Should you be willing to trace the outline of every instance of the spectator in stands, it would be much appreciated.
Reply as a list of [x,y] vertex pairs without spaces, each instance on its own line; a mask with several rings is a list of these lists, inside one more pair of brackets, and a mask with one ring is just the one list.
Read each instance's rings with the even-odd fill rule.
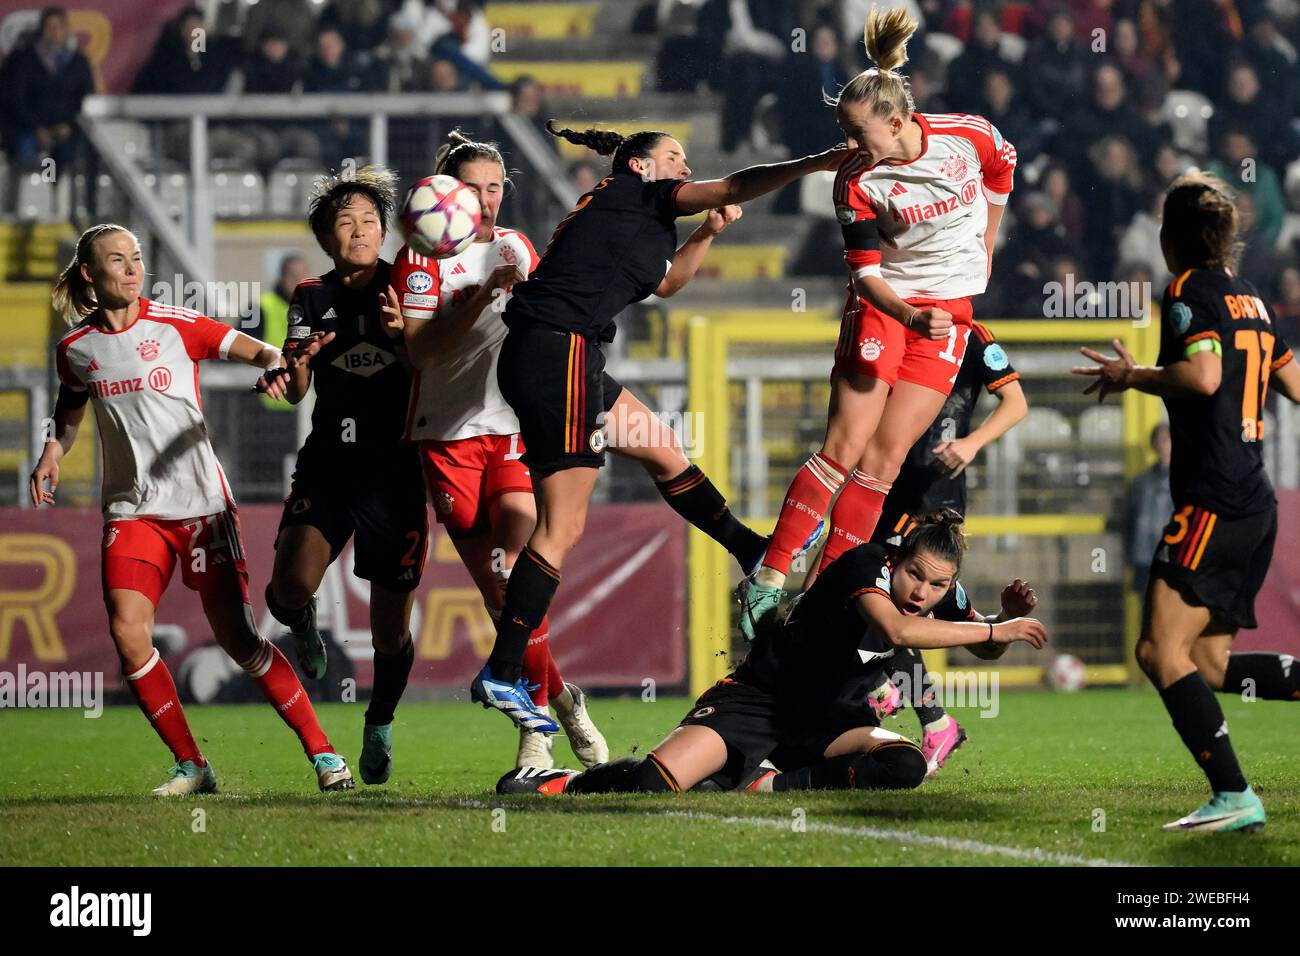
[[[992,71],[1000,71],[1014,84],[1017,67],[1002,56],[1001,49],[1002,33],[997,12],[985,7],[975,15],[973,35],[963,51],[948,67],[947,80],[948,101],[953,111],[983,115],[987,104],[984,98],[985,80]],[[1021,163],[1027,162],[1020,139],[1003,130],[1016,146]]]
[[1000,67],[993,66],[983,75],[979,107],[974,111],[988,119],[1006,138],[1015,144],[1019,164],[1023,166],[1032,163],[1042,150],[1043,136],[1038,125],[1019,102],[1012,73]]
[[1242,7],[1241,17],[1245,34],[1241,48],[1241,55],[1257,72],[1268,111],[1274,116],[1291,117],[1295,111],[1297,84],[1300,79],[1297,69],[1297,50],[1279,31],[1274,15],[1263,2]]
[[728,27],[722,49],[723,68],[721,74],[724,99],[720,146],[723,152],[730,154],[750,139],[757,103],[765,95],[776,91],[781,65],[785,62],[793,30],[798,26],[793,10],[785,0],[727,0]]
[[1104,137],[1117,135],[1122,137],[1136,150],[1139,162],[1149,164],[1162,140],[1160,131],[1142,116],[1130,101],[1123,72],[1114,63],[1102,63],[1093,74],[1092,95],[1086,107],[1076,112],[1069,125],[1058,138],[1059,148],[1086,151]]
[[1053,200],[1068,240],[1076,247],[1082,247],[1085,221],[1083,205],[1078,196],[1072,189],[1070,173],[1064,165],[1057,161],[1053,161],[1044,167],[1039,180],[1039,187]]
[[580,196],[595,188],[602,178],[603,170],[596,162],[584,159],[571,163],[568,169],[569,175]]
[[50,7],[42,11],[35,40],[12,52],[5,65],[7,111],[4,120],[6,149],[17,166],[35,166],[44,157],[52,157],[57,166],[71,164],[75,158],[79,138],[76,124],[84,97],[94,91],[94,81],[89,62],[69,29],[67,14],[62,8]]
[[1114,22],[1113,44],[1116,63],[1122,72],[1126,88],[1130,91],[1132,102],[1140,116],[1150,119],[1160,111],[1168,89],[1160,63],[1143,54],[1140,48],[1140,38],[1136,24],[1131,19],[1119,19]]
[[1118,259],[1131,269],[1139,265],[1154,278],[1160,278],[1162,286],[1169,275],[1159,241],[1160,222],[1163,206],[1163,188],[1150,190],[1148,207],[1138,211],[1123,231],[1119,242]]
[[[1236,272],[1262,290],[1269,290],[1276,280],[1279,263],[1279,258],[1274,250],[1273,243],[1263,232],[1255,193],[1237,188],[1235,202],[1238,214],[1238,241],[1240,250]],[[1238,188],[1238,182],[1230,182],[1233,186]]]
[[1283,338],[1289,345],[1300,341],[1300,266],[1288,265],[1281,271],[1277,286],[1277,293],[1273,300],[1277,304],[1273,305],[1274,317]]
[[950,111],[947,100],[935,90],[929,74],[925,69],[918,66],[909,71],[909,79],[914,102],[917,110],[921,112],[934,113],[945,113]]
[[[371,91],[373,76],[348,49],[342,34],[336,27],[326,26],[319,31],[316,42],[316,54],[304,78],[303,91],[309,93],[349,93]],[[341,117],[334,117],[314,127],[326,165],[333,167],[344,157],[361,155],[367,148],[367,131],[365,122]]]
[[1285,200],[1277,175],[1271,167],[1261,160],[1256,140],[1246,127],[1231,127],[1223,134],[1218,159],[1210,164],[1209,170],[1233,187],[1239,195],[1247,194],[1252,197],[1257,218],[1256,227],[1259,235],[1269,247],[1275,242],[1281,230],[1286,213]]
[[1143,192],[1143,180],[1135,152],[1127,140],[1120,135],[1108,135],[1093,144],[1087,154],[1090,165],[1083,194],[1085,198],[1085,239],[1092,273],[1102,281],[1113,279],[1120,239],[1135,214],[1147,205]]
[[793,156],[822,151],[843,141],[843,134],[836,124],[834,110],[829,107],[819,108],[824,96],[834,96],[851,77],[842,60],[839,37],[829,24],[823,23],[814,27],[808,41],[808,49],[788,52],[780,87],[777,92],[777,113],[780,125],[781,142]]
[[321,29],[334,28],[347,38],[362,67],[367,68],[372,65],[373,52],[386,42],[390,33],[389,19],[395,5],[387,0],[336,0],[322,11],[318,24]]
[[1016,200],[1016,217],[1012,228],[1008,230],[1005,248],[996,256],[990,291],[995,293],[996,306],[991,303],[986,307],[996,314],[1005,313],[1019,317],[1041,317],[1045,283],[1051,281],[1054,262],[1061,257],[1078,258],[1081,253],[1077,245],[1070,240],[1061,221],[1058,207],[1046,192],[1031,191]]
[[428,50],[418,42],[416,21],[405,12],[399,12],[391,17],[388,23],[388,35],[386,41],[374,51],[381,78],[380,87],[390,92],[397,92],[414,89],[420,81],[419,77],[428,75]]
[[[287,335],[287,314],[293,292],[299,283],[310,276],[307,261],[300,252],[292,251],[282,257],[276,281],[272,288],[263,292],[259,300],[260,320],[256,328],[241,330],[250,335],[277,346],[285,342]],[[280,407],[287,407],[282,403],[264,394],[262,399],[270,399],[271,404]]]
[[1132,571],[1132,588],[1138,595],[1145,594],[1152,556],[1174,511],[1174,506],[1169,489],[1169,472],[1172,447],[1169,426],[1161,422],[1151,431],[1150,444],[1156,455],[1156,463],[1132,479],[1126,496],[1123,535],[1126,562]]
[[294,92],[302,78],[302,72],[298,64],[291,58],[288,37],[277,29],[272,28],[259,39],[255,50],[242,65],[244,80],[243,92],[247,94],[269,94]]
[[272,2],[260,2],[248,6],[241,33],[246,39],[243,55],[246,61],[257,53],[259,47],[263,46],[265,38],[272,35],[283,39],[286,45],[286,59],[297,68],[302,68],[308,62],[317,33],[316,13],[318,5],[309,0],[272,0]]
[[1225,3],[1220,0],[1177,0],[1164,7],[1170,20],[1170,30],[1177,58],[1182,65],[1178,86],[1201,93],[1213,101],[1218,97],[1223,86],[1224,70],[1224,53],[1236,46],[1239,24],[1234,3]]
[[1031,111],[1036,115],[1049,117],[1063,122],[1086,96],[1088,59],[1088,49],[1074,39],[1074,19],[1068,7],[1058,7],[1048,16],[1043,35],[1029,46],[1024,59],[1024,83]]
[[[525,119],[540,133],[546,133],[546,122],[550,115],[545,99],[542,86],[531,76],[524,75],[517,78],[510,86],[511,100],[511,111]],[[553,151],[558,140],[548,133],[541,137]]]
[[463,86],[475,85],[486,90],[502,90],[506,86],[486,69],[491,53],[491,31],[480,0],[406,0],[401,9],[416,26],[417,39],[434,57],[447,59],[454,65]]
[[438,56],[427,62],[427,68],[425,73],[417,77],[417,83],[410,89],[423,92],[448,93],[464,91],[467,87],[458,70],[456,63],[446,57]]
[[235,63],[231,44],[228,39],[209,35],[206,29],[204,15],[198,7],[190,7],[181,11],[165,25],[149,59],[136,78],[132,92],[159,94],[211,94],[223,92],[228,82]]
[[1286,93],[1269,95],[1264,91],[1257,68],[1249,62],[1238,62],[1229,69],[1226,96],[1222,98],[1210,122],[1210,149],[1216,155],[1221,155],[1225,147],[1225,139],[1233,130],[1246,130],[1262,152],[1256,157],[1269,164],[1283,167],[1295,157],[1296,151],[1287,122],[1293,114],[1289,111],[1283,112],[1279,103],[1286,101]]
[[373,77],[348,47],[343,35],[337,27],[327,26],[320,29],[316,39],[316,52],[303,79],[303,91],[310,93],[335,93],[366,92],[372,89]]

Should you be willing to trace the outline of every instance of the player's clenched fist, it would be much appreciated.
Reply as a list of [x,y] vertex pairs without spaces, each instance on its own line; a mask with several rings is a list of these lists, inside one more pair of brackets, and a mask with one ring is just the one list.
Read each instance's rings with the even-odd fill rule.
[[1041,649],[1048,641],[1047,631],[1042,622],[1032,618],[1022,617],[992,625],[991,639],[994,643],[1007,644],[1022,640],[1037,649]]
[[947,338],[953,326],[952,314],[942,309],[933,307],[916,310],[905,324],[915,332],[930,339],[939,340]]

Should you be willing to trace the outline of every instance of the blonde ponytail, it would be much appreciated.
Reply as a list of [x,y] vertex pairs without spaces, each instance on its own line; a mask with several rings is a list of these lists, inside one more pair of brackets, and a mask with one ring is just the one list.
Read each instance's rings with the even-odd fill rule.
[[887,118],[897,114],[907,119],[915,109],[907,77],[895,71],[907,62],[907,42],[919,26],[901,6],[882,13],[872,6],[864,30],[864,42],[868,55],[876,66],[858,74],[837,95],[826,100],[829,105],[838,106],[842,103],[866,103],[871,115]]
[[74,255],[57,279],[52,292],[52,303],[55,310],[69,325],[73,325],[95,310],[98,306],[92,286],[82,273],[81,265],[93,263],[94,244],[100,237],[117,232],[130,232],[125,227],[111,223],[102,223],[85,230],[79,237]]

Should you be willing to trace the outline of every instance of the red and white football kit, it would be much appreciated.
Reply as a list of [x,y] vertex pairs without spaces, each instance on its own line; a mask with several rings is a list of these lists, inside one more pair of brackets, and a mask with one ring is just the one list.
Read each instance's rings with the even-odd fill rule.
[[909,329],[857,297],[850,283],[836,355],[836,370],[878,378],[891,386],[905,380],[948,394],[959,371],[973,320],[970,297],[986,290],[989,261],[985,243],[989,203],[1005,205],[1011,193],[1016,150],[987,119],[969,114],[912,114],[922,132],[922,153],[912,162],[882,162],[870,166],[858,155],[845,160],[834,181],[834,199],[846,246],[845,256],[851,277],[881,277],[901,299],[918,308],[939,307],[953,314],[954,326],[946,340],[933,340]]
[[249,601],[247,575],[235,504],[210,442],[202,410],[197,363],[205,359],[225,359],[238,331],[195,311],[141,299],[138,318],[125,329],[113,332],[85,319],[62,337],[56,348],[56,366],[61,384],[69,391],[89,396],[98,425],[102,450],[102,502],[105,524],[102,551],[103,589],[135,589],[157,604],[180,558],[184,585],[199,592],[206,607],[213,600]]
[[[455,539],[484,533],[488,530],[490,502],[505,492],[533,493],[531,475],[521,460],[524,451],[516,417],[497,386],[497,361],[507,329],[501,315],[510,293],[504,292],[479,315],[464,336],[429,366],[415,372],[404,437],[418,442],[429,494],[437,519]],[[529,240],[518,231],[496,227],[490,241],[473,243],[459,255],[440,260],[420,256],[404,246],[395,261],[393,284],[399,295],[403,316],[410,322],[436,321],[467,294],[467,288],[484,284],[497,266],[513,263],[527,276],[539,259]]]

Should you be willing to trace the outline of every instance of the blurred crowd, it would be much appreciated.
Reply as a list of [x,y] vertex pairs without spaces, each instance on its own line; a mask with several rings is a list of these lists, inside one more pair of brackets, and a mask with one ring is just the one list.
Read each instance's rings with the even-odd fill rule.
[[[1192,166],[1212,169],[1237,189],[1242,225],[1241,272],[1261,287],[1300,339],[1300,109],[1300,0],[639,0],[631,27],[655,50],[654,86],[663,93],[714,90],[722,100],[718,140],[723,153],[750,155],[805,154],[841,141],[831,110],[816,105],[868,64],[860,37],[869,7],[906,6],[921,25],[905,68],[919,111],[980,113],[1017,146],[1020,172],[983,314],[1041,316],[1042,286],[1048,281],[1151,281],[1158,289],[1166,277],[1156,241],[1160,192],[1173,177]],[[250,93],[445,92],[506,89],[488,69],[493,39],[482,0],[286,0],[252,3],[217,3],[211,20],[199,6],[183,9],[163,26],[131,89],[144,94]],[[66,161],[76,154],[80,103],[94,88],[93,73],[61,9],[33,10],[25,37],[0,43],[0,140],[13,168],[33,168],[44,156]],[[216,123],[209,134],[213,161],[266,172],[282,161],[325,167],[367,151],[367,121],[340,119],[292,123]],[[431,156],[453,121],[411,118],[390,123],[390,156]],[[549,114],[541,86],[524,76],[509,87],[514,111],[540,128]],[[189,143],[183,123],[162,137],[163,156],[184,163]],[[808,269],[840,270],[835,239],[823,237]],[[579,189],[591,188],[605,167],[585,159],[568,167]],[[797,214],[799,197],[791,191],[776,209]],[[502,139],[499,128],[473,132]]]

